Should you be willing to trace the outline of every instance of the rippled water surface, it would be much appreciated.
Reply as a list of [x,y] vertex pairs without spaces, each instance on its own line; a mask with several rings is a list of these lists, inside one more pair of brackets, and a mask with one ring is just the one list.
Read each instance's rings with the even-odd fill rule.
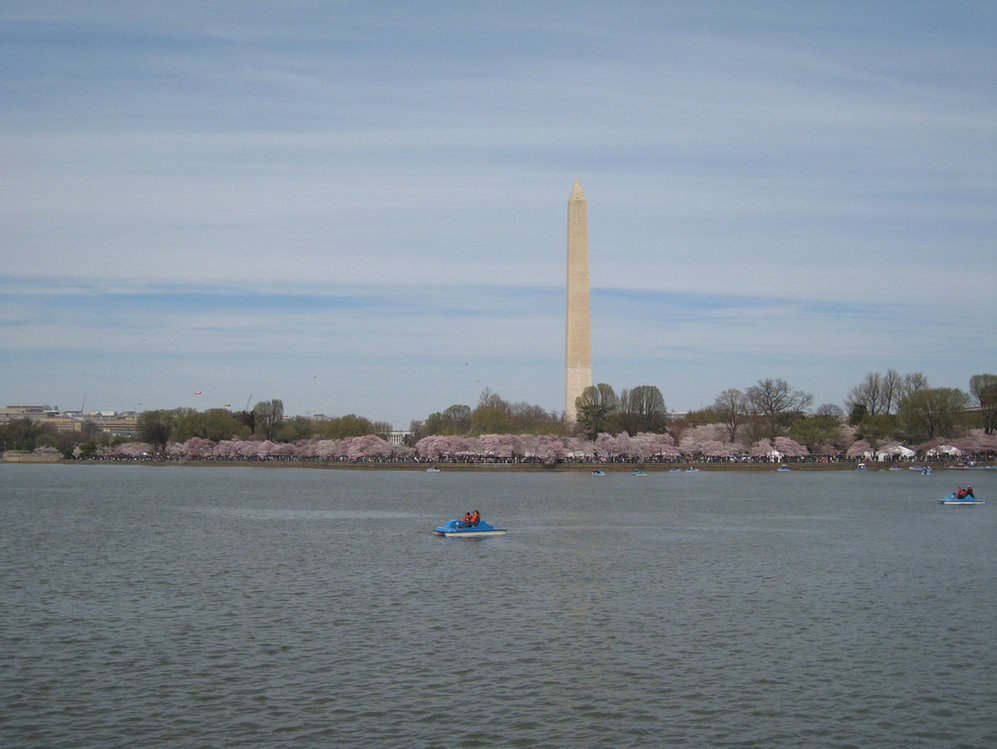
[[[2,747],[263,746],[533,747],[720,746],[993,747],[997,742],[997,472],[938,471],[926,478],[914,472],[621,474],[407,472],[234,467],[4,466],[0,466],[0,741]],[[432,527],[475,507],[509,535],[475,540],[434,538]],[[985,507],[943,507],[934,500],[968,480],[988,503]]]

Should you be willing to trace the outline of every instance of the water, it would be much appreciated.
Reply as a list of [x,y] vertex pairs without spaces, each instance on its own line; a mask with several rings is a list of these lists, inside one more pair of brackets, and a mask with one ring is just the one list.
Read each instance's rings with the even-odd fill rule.
[[[993,617],[997,607],[997,472],[901,472],[628,474],[367,472],[248,467],[2,466],[0,475],[0,741],[3,747],[272,747],[385,746],[412,747],[997,746],[997,654]],[[509,535],[477,540],[436,538],[430,528],[475,507]],[[965,481],[973,483],[986,507],[943,507],[934,500]]]

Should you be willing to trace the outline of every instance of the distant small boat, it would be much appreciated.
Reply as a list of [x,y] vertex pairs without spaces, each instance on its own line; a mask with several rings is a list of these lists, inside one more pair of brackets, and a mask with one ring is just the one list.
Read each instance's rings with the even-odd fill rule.
[[440,472],[440,469],[436,467],[431,467],[427,469],[428,474],[429,473],[433,473]]
[[864,463],[859,463],[857,466],[856,470],[859,471],[866,471],[868,466]]
[[694,467],[690,467],[686,469],[686,472],[698,472],[701,470],[699,469]]
[[597,469],[595,469],[591,471],[591,475],[596,476],[604,476],[606,475],[604,471]]
[[780,465],[776,470],[779,472],[788,472],[791,470],[788,465]]
[[646,472],[642,470],[635,470],[632,475],[638,477],[643,476],[647,476]]

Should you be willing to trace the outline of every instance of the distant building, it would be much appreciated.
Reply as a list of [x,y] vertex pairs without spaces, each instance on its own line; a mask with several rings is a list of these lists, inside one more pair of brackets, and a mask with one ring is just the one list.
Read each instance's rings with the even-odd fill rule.
[[92,423],[98,432],[106,433],[112,436],[133,437],[137,432],[137,412],[96,411],[85,412],[62,412],[56,407],[45,405],[9,405],[0,409],[0,424],[23,419],[27,419],[60,433],[82,432],[85,423]]
[[404,445],[407,438],[412,436],[413,432],[408,430],[393,430],[384,436],[385,440],[391,444],[400,445]]

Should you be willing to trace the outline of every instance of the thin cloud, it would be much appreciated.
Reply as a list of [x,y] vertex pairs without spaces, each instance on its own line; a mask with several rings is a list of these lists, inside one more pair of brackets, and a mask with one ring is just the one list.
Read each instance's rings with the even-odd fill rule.
[[[729,372],[783,377],[834,402],[869,368],[924,369],[933,383],[964,387],[969,374],[993,369],[994,344],[966,319],[989,320],[997,314],[992,292],[997,206],[997,13],[989,4],[908,3],[900,10],[863,2],[801,7],[781,3],[577,4],[568,18],[555,6],[481,5],[454,14],[448,4],[244,3],[237,9],[202,1],[122,8],[118,3],[54,4],[14,1],[0,9],[0,134],[3,301],[0,305],[1,374],[12,401],[50,400],[110,378],[126,402],[197,405],[176,382],[215,376],[213,391],[231,383],[333,413],[342,407],[400,423],[475,396],[482,387],[555,409],[561,401],[565,202],[576,176],[588,193],[596,368],[614,385],[658,384],[674,408],[695,406],[727,387],[749,384]],[[465,378],[464,359],[474,357],[478,374]]]

